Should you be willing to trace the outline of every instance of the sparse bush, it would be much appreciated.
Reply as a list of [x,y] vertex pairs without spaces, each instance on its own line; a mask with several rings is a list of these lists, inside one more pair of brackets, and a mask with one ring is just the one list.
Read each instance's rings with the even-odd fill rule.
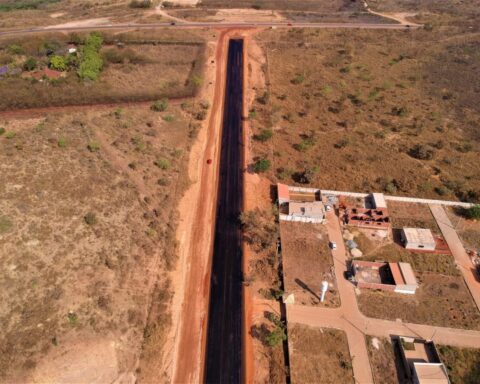
[[200,104],[199,102],[201,108],[207,110],[210,108],[210,104],[208,100],[202,100],[201,102],[200,100]]
[[84,220],[86,224],[92,226],[90,225],[94,225],[97,223],[97,219],[95,213],[91,212],[89,212],[84,216]]
[[268,91],[264,91],[262,95],[256,99],[260,104],[267,105],[270,99],[270,93]]
[[71,311],[70,311],[67,316],[69,323],[72,326],[76,326],[78,321],[78,315],[75,313]]
[[259,159],[254,163],[252,168],[255,173],[263,173],[269,170],[271,165],[270,161],[267,159]]
[[344,138],[338,141],[338,142],[334,144],[334,147],[338,149],[344,148],[350,143],[348,139],[349,138]]
[[11,54],[15,55],[19,55],[24,53],[24,51],[23,47],[17,44],[12,44],[8,46],[7,51]]
[[296,75],[291,81],[292,84],[298,85],[304,83],[305,79],[305,75],[303,74],[296,74]]
[[94,140],[87,145],[88,150],[91,152],[97,152],[100,148],[100,144]]
[[0,128],[0,137],[2,135],[6,132],[5,128],[1,127]]
[[163,116],[162,119],[166,122],[173,122],[175,119],[176,118],[172,115],[165,115],[167,116]]
[[171,167],[171,163],[168,159],[164,158],[160,158],[160,159],[155,160],[154,164],[158,167],[163,170],[167,170]]
[[278,229],[275,223],[275,218],[273,213],[266,210],[262,210],[258,209],[242,212],[240,219],[246,240],[249,244],[253,246],[256,251],[261,251],[274,245],[278,238]]
[[12,139],[16,136],[16,132],[10,131],[6,133],[5,136],[8,139]]
[[265,142],[272,138],[273,136],[273,131],[270,129],[264,129],[257,135],[255,135],[253,136],[254,140],[260,141],[261,142]]
[[402,117],[406,117],[408,114],[408,109],[405,107],[393,107],[392,110],[392,114],[396,116]]
[[194,115],[194,116],[196,120],[202,121],[206,119],[207,115],[207,111],[203,109],[199,111]]
[[479,204],[472,206],[472,207],[465,210],[465,217],[472,220],[480,220],[480,204]]
[[190,81],[195,87],[199,87],[203,84],[203,80],[200,76],[196,75],[193,75],[190,80]]
[[271,347],[277,346],[278,345],[287,339],[287,337],[285,331],[282,327],[275,327],[274,329],[267,334],[266,339],[267,344]]
[[157,182],[158,184],[158,185],[162,186],[166,186],[170,185],[170,181],[166,178],[160,178],[160,180],[159,178]]
[[169,102],[167,98],[162,98],[164,99],[158,100],[156,101],[152,104],[151,109],[156,112],[161,112],[165,111],[168,107]]
[[129,5],[131,8],[135,8],[146,9],[151,8],[153,4],[152,0],[131,0]]
[[8,217],[4,216],[0,216],[0,234],[2,234],[8,232],[12,227],[12,223],[10,219]]

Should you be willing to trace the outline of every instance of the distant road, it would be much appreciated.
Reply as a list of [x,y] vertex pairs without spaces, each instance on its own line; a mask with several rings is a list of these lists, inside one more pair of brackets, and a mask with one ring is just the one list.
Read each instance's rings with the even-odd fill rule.
[[179,29],[200,28],[266,28],[270,27],[277,28],[314,28],[333,29],[337,28],[354,29],[379,29],[406,30],[420,28],[416,25],[408,26],[410,25],[379,23],[374,24],[366,23],[309,23],[287,22],[245,22],[241,23],[211,22],[193,22],[171,23],[163,23],[141,24],[132,23],[112,24],[107,24],[91,26],[63,27],[47,26],[5,31],[0,32],[0,36],[31,34],[37,33],[74,31],[89,30],[101,30],[134,29],[171,28]]

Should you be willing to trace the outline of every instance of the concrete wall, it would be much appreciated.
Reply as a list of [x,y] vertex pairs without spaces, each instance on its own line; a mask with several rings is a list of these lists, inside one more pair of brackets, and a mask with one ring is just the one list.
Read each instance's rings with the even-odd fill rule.
[[279,215],[280,220],[287,221],[297,222],[312,223],[325,223],[325,219],[319,219],[304,217],[300,217],[282,214]]

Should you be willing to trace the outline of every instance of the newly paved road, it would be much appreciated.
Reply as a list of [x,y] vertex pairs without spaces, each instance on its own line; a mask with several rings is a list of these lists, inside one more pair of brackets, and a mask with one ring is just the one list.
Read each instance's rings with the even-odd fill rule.
[[171,28],[178,29],[203,28],[229,29],[256,28],[309,28],[332,29],[359,29],[406,30],[418,28],[420,26],[409,26],[400,24],[378,23],[373,24],[367,23],[300,23],[294,22],[290,23],[286,22],[247,22],[242,23],[214,22],[200,22],[166,23],[156,23],[146,24],[128,23],[110,24],[70,27],[57,27],[53,26],[39,27],[2,31],[0,32],[0,36],[19,35],[60,31],[61,32],[89,30],[108,30],[139,29]]
[[223,127],[221,147],[219,185],[211,281],[208,326],[205,372],[205,382],[210,383],[237,383],[241,382],[242,362],[242,254],[241,244],[242,236],[239,221],[243,200],[242,133],[243,93],[243,40],[232,39],[229,44]]

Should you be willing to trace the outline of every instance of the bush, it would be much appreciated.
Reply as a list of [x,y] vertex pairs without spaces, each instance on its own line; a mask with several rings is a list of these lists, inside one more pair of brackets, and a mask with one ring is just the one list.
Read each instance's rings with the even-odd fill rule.
[[164,158],[160,158],[160,159],[155,160],[154,164],[158,167],[163,170],[168,170],[171,166],[171,164],[169,160]]
[[258,159],[253,165],[253,171],[256,173],[262,173],[268,171],[271,165],[270,161],[267,159]]
[[203,83],[203,79],[197,75],[193,75],[190,81],[195,87],[198,87],[202,85]]
[[67,68],[67,64],[66,60],[63,56],[55,55],[50,58],[50,60],[49,65],[52,69],[60,71],[65,71]]
[[431,160],[434,156],[434,151],[420,144],[416,144],[415,146],[410,149],[408,153],[411,157],[422,160]]
[[6,233],[7,232],[11,229],[13,224],[12,223],[9,218],[8,218],[4,216],[0,216],[0,234]]
[[97,223],[96,215],[92,212],[88,212],[84,217],[84,220],[87,225],[93,225]]
[[278,345],[287,339],[287,337],[285,331],[282,327],[276,327],[266,336],[266,340],[267,344],[271,347],[273,347]]
[[263,129],[258,135],[254,135],[253,139],[261,142],[265,142],[272,138],[273,134],[273,131],[270,129]]
[[11,44],[7,49],[10,54],[12,54],[19,55],[24,53],[24,51],[23,47],[17,44]]
[[165,111],[168,107],[168,99],[166,98],[162,98],[164,99],[158,100],[156,101],[152,104],[151,109],[156,112],[161,112]]
[[303,74],[297,74],[291,81],[291,83],[297,85],[302,84],[305,80],[305,75]]
[[162,119],[167,122],[173,122],[175,119],[176,118],[172,115],[166,115],[165,117],[164,115]]
[[16,133],[11,131],[10,131],[6,133],[5,137],[8,139],[13,139],[16,135]]
[[87,145],[88,150],[91,152],[97,152],[100,148],[100,144],[94,140]]
[[103,43],[103,38],[99,33],[93,32],[85,39],[85,44],[82,51],[80,63],[78,73],[79,77],[83,80],[88,80],[95,81],[98,77],[100,73],[103,68],[103,61],[101,55],[99,53]]
[[31,71],[35,69],[36,69],[37,65],[37,61],[35,58],[31,57],[29,57],[25,62],[23,65],[23,69],[26,71]]
[[465,215],[468,219],[475,220],[480,220],[480,204],[479,204],[472,206],[472,207],[465,210]]
[[151,7],[153,3],[152,4],[152,0],[131,0],[130,4],[128,5],[132,8],[137,8],[146,9]]
[[6,132],[5,128],[1,127],[0,130],[0,135],[2,135]]
[[57,142],[59,148],[65,148],[67,145],[66,139],[64,138],[59,138],[58,143]]

